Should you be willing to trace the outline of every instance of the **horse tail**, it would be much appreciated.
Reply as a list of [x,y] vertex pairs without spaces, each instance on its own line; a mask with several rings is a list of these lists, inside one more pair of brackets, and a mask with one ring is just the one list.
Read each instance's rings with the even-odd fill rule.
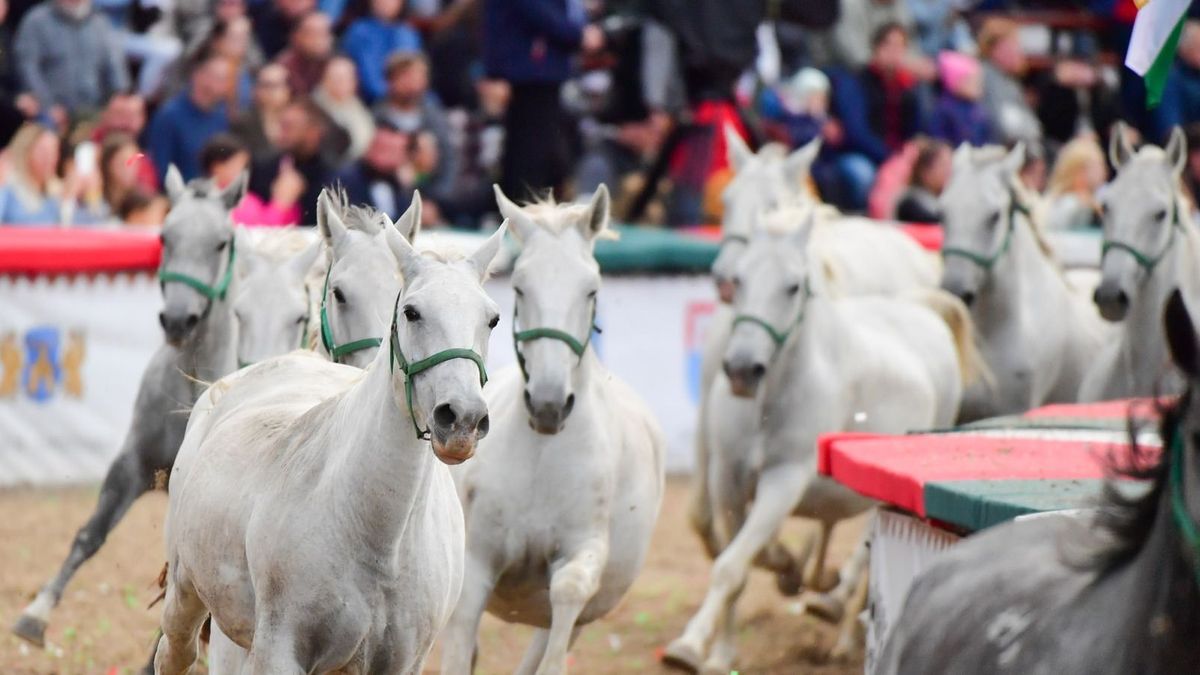
[[993,376],[977,345],[977,338],[974,324],[969,311],[965,304],[955,296],[940,289],[921,289],[914,292],[918,301],[936,313],[948,327],[952,335],[963,384],[970,385],[980,380],[988,382],[993,381]]

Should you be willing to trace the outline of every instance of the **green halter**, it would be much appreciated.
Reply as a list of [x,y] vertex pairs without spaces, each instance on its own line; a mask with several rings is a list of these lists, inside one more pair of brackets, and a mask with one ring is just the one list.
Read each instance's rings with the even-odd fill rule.
[[1185,443],[1182,430],[1176,430],[1171,446],[1169,484],[1172,514],[1174,522],[1193,557],[1193,569],[1198,585],[1200,585],[1200,529],[1188,511],[1184,496],[1183,473]]
[[731,234],[723,237],[720,242],[719,246],[723,248],[726,244],[734,242],[743,244],[744,245],[748,245],[750,240],[747,235]]
[[1183,226],[1179,218],[1179,208],[1178,201],[1174,200],[1172,220],[1168,237],[1162,249],[1156,255],[1149,255],[1126,243],[1105,239],[1102,244],[1102,251],[1101,260],[1111,250],[1121,250],[1130,254],[1141,268],[1145,269],[1147,274],[1151,274],[1157,265],[1162,261],[1172,248],[1177,231],[1182,230]]
[[534,328],[521,331],[517,331],[517,307],[515,303],[512,324],[512,332],[514,349],[521,372],[525,381],[529,381],[525,358],[520,349],[520,343],[540,339],[553,339],[565,343],[574,354],[581,360],[589,344],[593,333],[598,333],[602,332],[595,322],[597,310],[597,302],[593,300],[590,324],[591,328],[583,342],[566,332],[561,330],[550,328]]
[[1007,221],[1007,226],[1003,241],[992,254],[986,255],[964,248],[943,246],[941,253],[944,258],[957,256],[969,260],[986,271],[990,271],[999,259],[1009,250],[1016,225],[1016,214],[1020,213],[1029,217],[1029,209],[1018,202],[1016,195],[1010,193],[1010,206]]
[[230,239],[228,259],[225,270],[215,286],[210,285],[192,276],[167,270],[160,266],[158,277],[161,283],[176,282],[182,283],[192,288],[207,298],[211,301],[217,300],[224,301],[234,273],[235,249],[236,237]]
[[324,283],[319,313],[320,323],[320,333],[323,346],[331,356],[334,362],[341,363],[341,357],[369,348],[379,347],[382,343],[382,338],[367,338],[356,340],[340,345],[336,343],[328,316],[327,307],[327,300],[329,288],[329,281],[332,269],[332,261],[328,267]]
[[481,388],[488,380],[483,358],[473,350],[466,348],[456,348],[440,351],[426,358],[410,363],[406,358],[399,344],[397,329],[399,299],[397,295],[390,331],[390,357],[391,371],[395,372],[397,365],[405,377],[405,388],[406,402],[418,438],[422,440],[430,440],[431,436],[429,429],[422,431],[417,420],[413,404],[413,381],[415,376],[444,362],[456,359],[468,359],[475,363],[479,371]]
[[808,302],[813,296],[808,276],[804,282],[804,302],[800,309],[795,320],[784,330],[779,330],[766,320],[750,315],[740,314],[735,317],[732,324],[735,328],[739,323],[749,323],[759,326],[764,329],[776,344],[777,348],[782,347],[795,329],[803,322],[808,306]]

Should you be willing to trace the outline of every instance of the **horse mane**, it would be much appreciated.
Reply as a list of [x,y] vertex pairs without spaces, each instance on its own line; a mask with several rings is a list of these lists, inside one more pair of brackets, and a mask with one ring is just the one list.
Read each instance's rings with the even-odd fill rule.
[[[551,192],[527,202],[520,205],[521,209],[529,218],[531,222],[552,233],[557,235],[576,225],[580,220],[586,217],[589,207],[588,203],[558,203]],[[616,240],[620,236],[610,228],[606,228],[597,235],[596,239],[607,239]]]
[[1170,472],[1171,454],[1169,450],[1177,435],[1184,433],[1183,419],[1192,395],[1190,390],[1173,403],[1155,403],[1161,419],[1159,433],[1162,443],[1162,450],[1156,462],[1151,460],[1146,449],[1137,442],[1138,433],[1143,424],[1130,413],[1128,424],[1130,454],[1124,461],[1110,455],[1108,462],[1115,477],[1151,482],[1151,488],[1144,495],[1132,497],[1124,495],[1113,481],[1106,482],[1096,523],[1109,537],[1085,564],[1102,573],[1110,572],[1131,561],[1144,546],[1160,514],[1160,503],[1167,489]]
[[378,234],[383,228],[391,226],[390,218],[385,213],[365,204],[351,204],[344,186],[340,184],[326,190],[331,199],[331,203],[343,222],[348,228],[372,235]]

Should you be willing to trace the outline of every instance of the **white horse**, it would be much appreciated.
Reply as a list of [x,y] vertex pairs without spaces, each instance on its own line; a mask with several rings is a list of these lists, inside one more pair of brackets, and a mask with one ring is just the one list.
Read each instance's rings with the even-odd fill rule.
[[1088,401],[1151,396],[1160,391],[1173,391],[1183,384],[1177,372],[1171,365],[1159,317],[1170,293],[1178,287],[1188,303],[1200,302],[1200,235],[1190,216],[1190,206],[1180,179],[1189,158],[1183,132],[1175,127],[1165,150],[1145,145],[1135,154],[1120,129],[1112,135],[1109,151],[1111,160],[1118,170],[1103,199],[1104,252],[1101,261],[1101,282],[1095,293],[1095,302],[1105,319],[1120,323],[1119,338],[1106,343],[1098,355],[1090,357],[1091,366],[1078,393],[1081,400]]
[[604,616],[616,606],[636,578],[645,559],[663,493],[665,443],[661,431],[643,402],[627,385],[606,370],[589,347],[601,277],[593,252],[594,241],[605,234],[609,218],[609,194],[601,185],[588,205],[518,207],[496,189],[498,206],[522,248],[511,279],[516,294],[514,339],[521,366],[506,370],[485,390],[494,428],[475,461],[453,471],[463,503],[467,527],[467,563],[462,596],[443,636],[443,674],[471,673],[479,620],[486,609],[502,620],[532,625],[538,629],[517,673],[544,675],[565,672],[568,648],[584,625]]
[[350,672],[418,673],[459,594],[463,560],[463,520],[452,479],[444,465],[467,461],[490,426],[482,390],[487,340],[499,313],[480,285],[503,237],[503,227],[469,257],[420,254],[390,226],[383,231],[406,283],[394,302],[388,342],[364,371],[332,363],[298,351],[249,367],[209,388],[195,406],[173,474],[166,533],[169,569],[156,671],[163,674],[187,673],[197,658],[197,632],[208,614],[224,636],[249,652],[246,673]]
[[[739,263],[734,282],[734,329],[724,355],[724,372],[712,384],[707,434],[712,453],[708,475],[718,533],[730,540],[715,561],[708,594],[682,636],[669,645],[665,659],[672,666],[714,673],[729,673],[736,655],[735,606],[753,561],[763,555],[767,567],[775,564],[768,548],[787,516],[795,514],[831,523],[863,512],[872,502],[816,474],[816,439],[820,433],[851,429],[895,433],[951,424],[958,409],[972,337],[960,302],[931,290],[928,304],[883,297],[832,299],[826,293],[826,283],[807,247],[814,227],[811,220],[789,233],[754,238]],[[752,398],[757,412],[749,426],[743,414],[725,415],[726,405]],[[855,569],[842,580],[853,588],[862,572]],[[958,315],[950,321],[943,314]]]
[[290,230],[255,233],[239,230],[239,289],[233,303],[238,326],[238,363],[241,367],[306,346],[310,314],[311,296],[308,280],[322,250],[322,243],[306,231]]
[[991,375],[979,379],[966,391],[959,420],[969,421],[991,416],[1019,413],[1045,403],[1074,401],[1087,366],[1094,359],[1104,332],[1095,311],[1072,290],[1034,222],[1030,219],[1016,175],[1025,158],[1022,144],[1007,152],[997,146],[975,149],[963,144],[954,153],[953,174],[941,198],[945,224],[943,288],[968,304],[981,341],[980,348]]

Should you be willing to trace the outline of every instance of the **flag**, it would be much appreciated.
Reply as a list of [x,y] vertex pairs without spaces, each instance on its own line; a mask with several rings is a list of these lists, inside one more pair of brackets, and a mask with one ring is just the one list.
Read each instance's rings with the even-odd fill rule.
[[1174,58],[1191,0],[1135,0],[1138,10],[1125,62],[1126,66],[1144,78],[1147,95],[1147,108],[1156,107],[1161,101],[1164,86]]

